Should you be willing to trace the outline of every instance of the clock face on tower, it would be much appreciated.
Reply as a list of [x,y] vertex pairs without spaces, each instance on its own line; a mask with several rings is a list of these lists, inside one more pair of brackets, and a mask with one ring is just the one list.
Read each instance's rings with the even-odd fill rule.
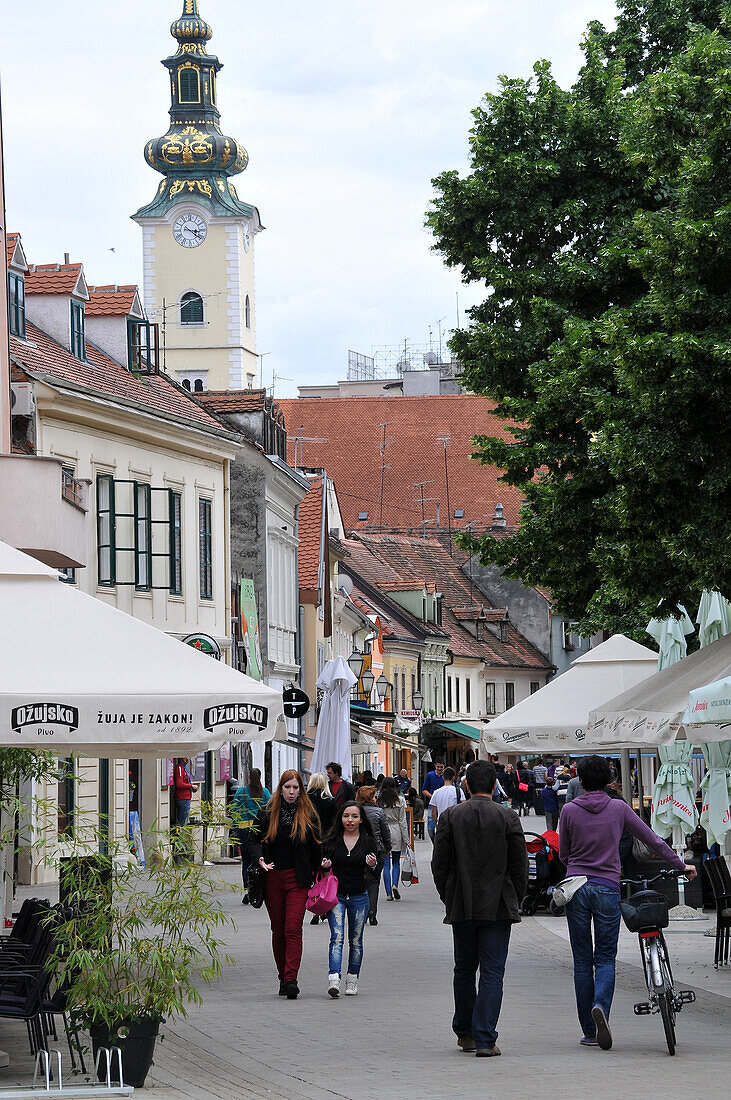
[[193,213],[180,214],[173,224],[173,235],[178,244],[186,248],[193,248],[198,246],[206,239],[207,231],[207,225],[203,218]]

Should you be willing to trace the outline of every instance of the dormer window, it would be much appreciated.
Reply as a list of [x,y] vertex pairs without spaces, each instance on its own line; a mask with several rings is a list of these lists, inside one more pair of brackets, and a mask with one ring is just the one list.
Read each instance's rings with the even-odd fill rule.
[[184,293],[181,299],[180,318],[181,325],[198,325],[203,324],[204,319],[203,308],[203,299],[199,293],[191,291]]
[[9,324],[11,334],[25,338],[25,284],[23,275],[9,272],[8,277],[9,299]]
[[73,355],[82,362],[85,361],[85,312],[83,303],[71,300],[71,350]]
[[508,643],[508,625],[507,621],[501,621],[499,625],[500,635],[500,639],[501,643]]
[[179,103],[200,103],[200,80],[198,70],[191,66],[180,68],[178,77],[179,93]]

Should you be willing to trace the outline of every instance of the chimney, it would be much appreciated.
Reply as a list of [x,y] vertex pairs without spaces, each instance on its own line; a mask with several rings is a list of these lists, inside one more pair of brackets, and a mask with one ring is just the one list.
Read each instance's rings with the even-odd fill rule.
[[496,503],[495,510],[492,519],[492,528],[506,528],[506,521],[504,516],[502,503]]
[[65,265],[69,265],[70,261],[69,257],[70,253],[66,252],[64,254],[64,263]]

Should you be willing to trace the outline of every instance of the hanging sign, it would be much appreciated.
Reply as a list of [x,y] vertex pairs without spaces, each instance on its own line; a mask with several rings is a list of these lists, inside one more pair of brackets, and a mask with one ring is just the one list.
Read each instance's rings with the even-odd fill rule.
[[221,651],[220,647],[214,638],[205,634],[195,633],[189,635],[183,639],[184,643],[217,660],[221,660]]
[[241,631],[247,663],[246,673],[251,677],[258,680],[262,680],[262,663],[255,589],[253,580],[243,577],[240,582],[240,605]]
[[296,719],[304,716],[310,708],[310,701],[308,695],[299,687],[293,685],[284,690],[282,696],[284,713],[287,718]]

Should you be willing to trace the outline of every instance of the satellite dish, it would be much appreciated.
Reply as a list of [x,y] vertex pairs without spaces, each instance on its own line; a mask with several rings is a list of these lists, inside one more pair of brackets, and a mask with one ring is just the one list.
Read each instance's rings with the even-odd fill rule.
[[338,591],[342,593],[343,595],[348,596],[353,592],[353,582],[351,577],[346,574],[339,575],[337,585]]
[[424,356],[424,363],[430,366],[436,364],[438,361],[438,357],[436,352],[430,350]]

